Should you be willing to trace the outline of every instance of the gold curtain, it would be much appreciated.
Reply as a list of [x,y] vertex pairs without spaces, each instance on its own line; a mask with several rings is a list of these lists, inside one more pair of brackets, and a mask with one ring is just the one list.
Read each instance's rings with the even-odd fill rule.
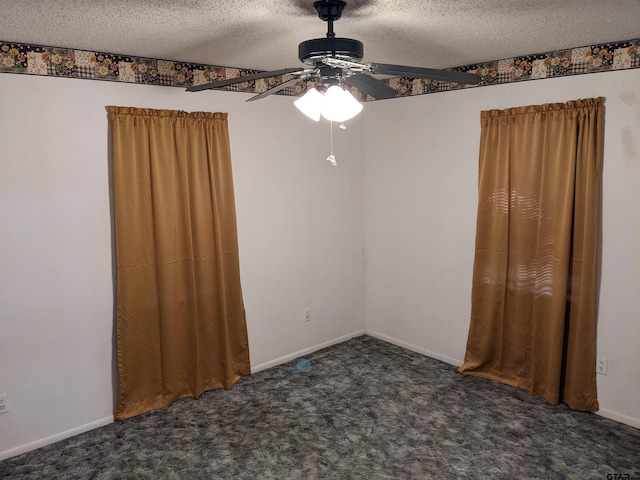
[[117,343],[119,388],[116,418],[122,419],[168,405],[181,397],[196,396],[207,390],[224,387],[228,389],[241,377],[250,373],[248,342],[240,281],[235,207],[227,119],[227,113],[186,112],[108,106],[113,168],[117,261]]
[[598,409],[595,372],[596,296],[596,270],[603,135],[603,98],[481,112],[481,135],[479,169],[479,194],[470,327],[464,363],[458,371],[499,381],[528,390],[533,396],[542,396],[553,404],[563,402],[575,410],[593,411]]

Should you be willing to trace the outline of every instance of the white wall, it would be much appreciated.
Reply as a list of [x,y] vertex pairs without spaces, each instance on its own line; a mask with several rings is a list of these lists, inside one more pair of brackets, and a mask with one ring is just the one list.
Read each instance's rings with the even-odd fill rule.
[[597,356],[609,358],[609,375],[597,377],[601,414],[640,427],[640,273],[640,69],[526,82],[378,102],[369,105],[365,121],[365,313],[367,332],[458,366],[463,361],[469,324],[471,281],[475,232],[480,111],[601,96],[606,97],[605,138],[602,202],[602,261],[597,346]]
[[[346,132],[337,131],[334,139],[339,168],[333,168],[324,160],[329,152],[329,124],[310,122],[295,109],[290,98],[277,96],[245,104],[246,94],[218,92],[189,93],[177,88],[3,74],[0,78],[0,393],[8,393],[10,412],[0,415],[0,459],[112,421],[114,388],[112,252],[109,185],[107,105],[228,112],[238,220],[241,273],[253,367],[259,369],[363,330],[362,221],[363,217],[362,120],[353,121]],[[312,307],[312,321],[303,323],[303,308]]]
[[[609,375],[597,377],[603,414],[640,427],[640,323],[636,322],[640,306],[640,215],[640,69],[475,89],[370,103],[345,132],[336,130],[335,151],[340,167],[332,168],[325,161],[330,146],[327,122],[316,124],[299,115],[288,98],[278,96],[245,104],[246,94],[217,92],[185,93],[182,89],[4,74],[0,76],[0,392],[9,394],[10,412],[0,416],[0,459],[111,421],[113,410],[113,293],[106,105],[229,112],[239,234],[241,271],[253,368],[260,369],[359,332],[366,326],[368,332],[457,365],[462,362],[468,326],[476,208],[479,111],[597,96],[607,97],[605,164],[603,187],[603,242],[598,354],[609,358]],[[302,310],[312,307],[312,322],[302,323]],[[364,279],[362,247],[366,247]]]

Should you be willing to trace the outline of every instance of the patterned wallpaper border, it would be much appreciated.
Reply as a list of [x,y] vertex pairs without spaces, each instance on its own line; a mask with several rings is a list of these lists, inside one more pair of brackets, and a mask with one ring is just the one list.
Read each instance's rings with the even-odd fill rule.
[[[0,72],[111,81],[151,85],[186,87],[224,79],[234,78],[256,72],[256,70],[180,62],[106,53],[0,41]],[[422,79],[394,78],[384,80],[388,85],[397,90],[400,97],[532,80],[629,69],[640,68],[640,39],[634,39],[511,58],[455,68],[450,70],[478,73],[482,78],[481,84],[471,86],[460,85]],[[284,75],[224,87],[220,90],[260,93],[291,77]],[[315,85],[315,81],[302,81],[277,93],[282,95],[297,96]],[[353,93],[362,100],[369,101],[374,99],[350,87]]]

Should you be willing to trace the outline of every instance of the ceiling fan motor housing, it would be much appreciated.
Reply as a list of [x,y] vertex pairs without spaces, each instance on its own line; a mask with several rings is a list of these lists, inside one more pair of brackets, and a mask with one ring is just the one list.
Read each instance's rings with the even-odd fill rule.
[[362,42],[353,39],[332,37],[334,38],[322,38],[305,41],[299,44],[299,58],[303,63],[314,66],[322,63],[322,59],[328,57],[335,58],[352,62],[359,62],[363,57],[363,46]]

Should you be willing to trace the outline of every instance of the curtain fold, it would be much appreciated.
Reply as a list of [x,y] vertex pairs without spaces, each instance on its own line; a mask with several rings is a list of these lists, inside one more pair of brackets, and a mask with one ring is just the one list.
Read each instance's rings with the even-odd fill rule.
[[603,135],[603,98],[481,112],[479,195],[470,328],[464,362],[458,371],[492,379],[528,390],[532,395],[545,397],[552,405],[563,401],[573,409],[591,411],[598,409],[595,372],[596,292],[596,270]]
[[168,405],[179,398],[199,395],[206,390],[231,387],[240,377],[250,373],[248,341],[240,280],[235,205],[227,120],[227,113],[187,112],[109,106],[108,110],[111,138],[117,257],[117,343],[119,386],[116,418],[121,419]]

